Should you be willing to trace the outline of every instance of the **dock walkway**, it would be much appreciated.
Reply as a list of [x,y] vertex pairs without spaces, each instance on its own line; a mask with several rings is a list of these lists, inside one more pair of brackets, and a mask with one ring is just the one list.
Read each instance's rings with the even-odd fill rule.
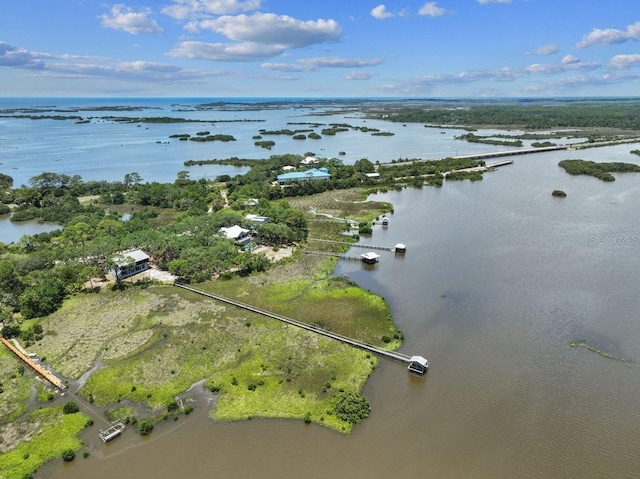
[[228,304],[269,317],[294,326],[328,337],[350,345],[376,354],[383,357],[408,364],[410,364],[415,356],[410,356],[399,352],[387,350],[335,333],[289,318],[228,298],[210,293],[179,283],[174,283],[174,286],[179,287],[224,303]]
[[363,248],[369,249],[390,251],[394,251],[396,249],[393,247],[384,246],[378,245],[370,245],[358,243],[353,243],[334,240],[321,239],[317,238],[307,238],[307,242],[319,242],[346,245],[350,247]]
[[29,357],[17,347],[4,337],[0,337],[0,341],[21,360],[38,374],[42,378],[60,391],[65,391],[66,387],[62,381],[59,378],[36,362],[36,361]]
[[311,254],[328,256],[337,257],[337,258],[352,261],[360,261],[362,256],[357,256],[339,253],[325,251],[315,250],[302,250],[302,253],[307,254]]

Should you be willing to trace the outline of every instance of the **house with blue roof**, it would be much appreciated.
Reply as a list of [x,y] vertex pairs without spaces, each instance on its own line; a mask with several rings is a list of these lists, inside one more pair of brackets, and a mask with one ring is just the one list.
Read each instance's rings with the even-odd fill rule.
[[281,186],[287,183],[292,182],[306,181],[319,180],[327,180],[331,177],[328,171],[328,169],[323,167],[318,169],[314,168],[302,171],[299,171],[284,173],[277,176],[277,181]]

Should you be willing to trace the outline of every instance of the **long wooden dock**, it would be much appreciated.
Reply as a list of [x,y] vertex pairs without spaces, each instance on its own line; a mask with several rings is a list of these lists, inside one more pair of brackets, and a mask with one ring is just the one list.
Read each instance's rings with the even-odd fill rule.
[[315,238],[307,238],[307,242],[319,242],[326,243],[339,244],[346,245],[350,247],[363,248],[369,249],[390,251],[394,251],[396,248],[392,247],[377,245],[370,245],[366,244],[354,243],[340,241]]
[[7,339],[3,337],[0,337],[0,341],[21,360],[47,382],[56,388],[61,391],[65,391],[66,387],[60,379],[52,373],[41,366],[31,358],[29,357]]
[[327,256],[338,257],[336,258],[352,261],[360,261],[362,256],[357,256],[339,253],[333,252],[324,251],[316,250],[311,250],[305,249],[307,250],[302,250],[302,253],[307,254],[311,254]]
[[335,333],[289,318],[234,300],[218,295],[206,292],[181,283],[174,283],[174,286],[182,288],[218,301],[238,307],[271,318],[342,342],[361,349],[374,353],[380,356],[405,363],[410,365],[415,360],[416,356],[411,356],[398,352],[387,350]]

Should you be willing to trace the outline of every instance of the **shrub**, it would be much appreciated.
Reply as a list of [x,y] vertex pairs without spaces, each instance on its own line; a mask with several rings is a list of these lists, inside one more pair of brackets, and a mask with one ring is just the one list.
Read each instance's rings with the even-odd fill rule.
[[153,430],[154,426],[152,422],[149,420],[147,420],[140,423],[139,430],[140,435],[145,436],[149,435]]
[[63,451],[62,456],[63,461],[68,462],[70,462],[74,460],[75,458],[75,451],[71,449],[66,449],[68,450]]
[[73,414],[79,412],[80,409],[77,403],[71,401],[64,404],[63,409],[63,414]]
[[355,392],[346,392],[337,395],[334,404],[334,410],[336,417],[346,422],[353,424],[357,424],[370,415],[370,406],[366,398]]

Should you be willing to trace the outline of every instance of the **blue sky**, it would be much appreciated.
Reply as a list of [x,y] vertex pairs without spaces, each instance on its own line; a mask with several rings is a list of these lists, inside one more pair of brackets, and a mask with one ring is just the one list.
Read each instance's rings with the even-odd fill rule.
[[640,91],[640,2],[636,0],[386,0],[210,0],[127,0],[122,3],[96,0],[8,0],[0,3],[0,96],[113,96],[266,97],[524,97],[575,96],[637,96]]

